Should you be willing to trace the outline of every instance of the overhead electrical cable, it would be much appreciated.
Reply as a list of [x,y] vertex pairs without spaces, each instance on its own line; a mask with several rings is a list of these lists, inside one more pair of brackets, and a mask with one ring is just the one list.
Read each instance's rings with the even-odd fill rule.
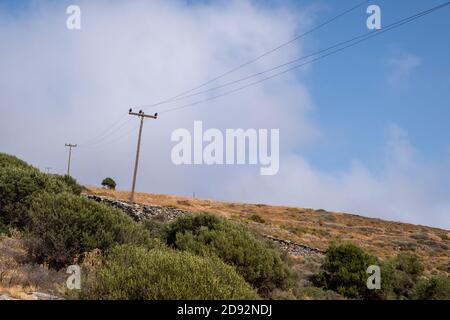
[[287,46],[304,37],[322,28],[357,9],[361,7],[371,0],[365,0],[322,23],[303,33],[259,55],[209,80],[192,88],[174,96],[156,103],[140,106],[143,108],[153,107],[171,102],[175,99],[179,98],[193,92],[210,84],[247,66],[277,51],[282,48]]
[[123,127],[128,121],[129,119],[124,116],[127,114],[122,114],[119,118],[104,130],[102,131],[97,135],[87,140],[83,143],[78,146],[83,147],[84,147],[92,145],[103,139],[108,136],[111,132],[116,131]]
[[[297,65],[272,75],[231,90],[225,92],[221,94],[191,103],[168,109],[161,111],[161,114],[193,106],[205,102],[217,99],[256,85],[294,70],[306,65],[308,65],[344,50],[357,45],[363,42],[380,35],[404,25],[445,7],[449,5],[450,1],[432,8],[418,13],[409,17],[400,20],[387,26],[382,29],[366,34],[361,40],[361,36],[352,39],[353,43],[337,49],[301,64]],[[358,38],[360,40],[353,41]]]

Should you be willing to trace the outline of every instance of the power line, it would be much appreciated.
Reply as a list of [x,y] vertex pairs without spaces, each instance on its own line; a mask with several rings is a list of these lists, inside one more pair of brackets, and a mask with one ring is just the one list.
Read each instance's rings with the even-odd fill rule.
[[[365,35],[362,39],[357,41],[338,49],[296,66],[287,69],[283,71],[270,76],[248,84],[209,98],[201,100],[191,103],[168,109],[161,112],[161,114],[193,106],[205,102],[217,99],[231,94],[261,83],[284,74],[299,68],[303,66],[308,65],[344,50],[351,47],[355,46],[360,43],[375,37],[418,19],[422,17],[445,7],[450,4],[450,1],[427,10],[418,13],[407,18],[402,19],[388,26],[383,29],[375,31]],[[359,36],[351,40],[353,41],[358,38],[362,38]]]
[[188,94],[218,80],[243,68],[280,49],[318,30],[335,21],[349,13],[359,8],[371,0],[365,0],[337,15],[324,22],[305,32],[279,45],[274,48],[269,50],[250,60],[235,67],[230,70],[219,75],[195,87],[169,98],[153,104],[141,106],[144,108],[153,107],[171,102],[178,98],[179,98]]
[[[116,141],[116,138],[113,138],[112,142],[109,138],[113,135],[114,135],[127,125],[131,123],[131,119],[127,118],[125,122],[124,122],[118,127],[102,137],[102,138],[98,139],[93,142],[89,144],[82,145],[81,147],[84,148],[94,148],[105,145],[109,144]],[[117,138],[117,140],[118,140],[130,132],[132,131],[130,130],[131,131],[127,131],[122,135]]]
[[[97,143],[102,140],[106,137],[112,132],[110,131],[116,131],[123,127],[130,119],[125,118],[125,114],[122,114],[119,119],[109,126],[99,134],[85,141],[84,143],[80,144],[80,147],[86,147]],[[120,124],[120,126],[114,130],[111,130],[114,128]],[[121,122],[126,119],[127,120],[123,123]]]
[[[252,74],[248,76],[237,79],[208,89],[180,97],[167,102],[167,103],[172,102],[183,100],[199,95],[227,87],[234,84],[271,72],[281,68],[292,64],[315,56],[346,44],[354,41],[374,34],[374,32],[368,32],[348,40],[340,42],[326,48],[298,58],[262,71]],[[389,28],[396,24],[397,24],[403,21],[399,21],[384,28]]]
[[[163,101],[151,105],[143,106],[142,108],[152,107],[180,100],[179,98],[203,87],[239,70],[286,46],[322,28],[366,4],[370,0],[365,0],[320,24],[305,32],[277,46],[242,64],[237,66],[226,72],[195,87]],[[80,145],[82,147],[87,147],[94,146],[104,140],[111,135],[111,133],[120,129],[124,124],[122,123],[118,128],[114,128],[124,119],[125,115],[122,115],[118,120],[108,127],[98,135],[88,140]]]
[[137,126],[133,126],[133,127],[126,131],[121,135],[115,138],[110,140],[103,143],[98,144],[94,146],[86,147],[84,148],[93,148],[97,149],[98,148],[102,148],[108,146],[117,142],[121,140],[132,133],[133,132],[140,126],[138,124]]

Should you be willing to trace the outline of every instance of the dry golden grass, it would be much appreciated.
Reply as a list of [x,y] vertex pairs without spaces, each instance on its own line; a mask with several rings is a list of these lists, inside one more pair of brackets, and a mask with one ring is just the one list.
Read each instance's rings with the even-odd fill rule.
[[[350,241],[355,243],[381,258],[394,256],[403,251],[415,252],[426,266],[426,270],[428,274],[445,273],[450,274],[450,231],[442,229],[363,217],[356,215],[318,210],[258,204],[229,203],[202,199],[194,199],[180,196],[155,194],[137,193],[134,198],[137,203],[151,205],[173,206],[191,212],[207,212],[231,219],[246,223],[252,228],[261,233],[278,237],[325,251],[332,242]],[[129,199],[129,192],[107,190],[89,186],[87,193],[101,195],[125,201]]]
[[27,262],[26,251],[23,240],[16,236],[8,237],[4,236],[0,236],[0,296],[5,295],[17,299],[26,300],[33,299],[32,292],[42,292],[58,296],[62,296],[64,292],[65,276],[64,271],[58,272],[36,264],[31,264]]

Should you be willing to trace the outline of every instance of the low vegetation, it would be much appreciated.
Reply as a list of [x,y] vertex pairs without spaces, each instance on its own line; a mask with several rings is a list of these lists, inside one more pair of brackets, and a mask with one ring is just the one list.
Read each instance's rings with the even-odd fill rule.
[[357,246],[352,244],[346,244],[342,245],[333,245],[328,249],[325,260],[315,281],[318,286],[326,290],[331,290],[349,298],[364,298],[369,296],[371,292],[366,285],[368,276],[366,271],[369,266],[377,264],[377,259]]
[[27,260],[27,249],[24,241],[19,234],[12,232],[12,235],[0,235],[0,296],[4,294],[17,299],[33,299],[29,292],[44,292],[52,295],[61,296],[64,294],[64,286],[66,277],[65,270],[58,271],[48,268],[48,266],[39,265]]
[[417,300],[450,300],[450,277],[446,276],[435,276],[429,279],[421,280],[417,285],[414,293],[413,298]]
[[225,264],[219,259],[201,257],[188,252],[182,252],[169,249],[155,249],[149,250],[145,248],[132,246],[122,246],[114,249],[108,254],[103,265],[90,275],[84,283],[80,295],[80,299],[100,299],[153,300],[157,299],[166,300],[188,299],[193,300],[199,300],[208,299],[212,300],[229,299],[258,299],[258,295],[232,267]]
[[[413,299],[428,300],[437,299],[450,300],[450,278],[447,276],[442,276],[427,278],[423,275],[424,267],[416,255],[409,253],[401,253],[397,256],[393,257],[381,262],[360,248],[352,244],[344,244],[342,245],[333,245],[328,251],[320,272],[315,279],[317,285],[326,290],[332,290],[348,298],[367,299],[398,300],[409,300]],[[381,272],[381,289],[377,290],[368,290],[366,285],[367,277],[366,270],[368,265],[379,264]]]
[[205,213],[203,214],[186,216],[178,219],[168,226],[166,240],[168,245],[179,250],[184,250],[205,256],[217,256],[226,263],[235,267],[238,273],[242,275],[246,281],[256,288],[261,295],[268,296],[270,292],[276,289],[287,290],[292,284],[292,273],[278,251],[265,241],[260,239],[242,226]]
[[148,232],[142,226],[118,210],[96,202],[68,193],[53,194],[45,193],[39,193],[29,199],[29,206],[28,213],[29,221],[27,228],[30,238],[29,244],[31,257],[38,263],[46,263],[55,268],[61,268],[72,262],[76,257],[84,252],[95,249],[106,250],[115,245],[130,243],[150,246],[151,242]]
[[[0,153],[0,249],[0,294],[6,282],[29,288],[27,284],[61,293],[65,267],[74,263],[82,263],[84,279],[81,292],[67,296],[85,299],[358,299],[450,299],[450,281],[448,275],[448,234],[439,229],[439,238],[424,227],[408,234],[407,238],[414,246],[401,246],[397,240],[392,241],[402,252],[380,260],[374,252],[342,241],[327,248],[325,256],[306,256],[300,263],[289,258],[255,231],[271,228],[287,234],[316,239],[337,236],[332,227],[339,225],[341,216],[321,210],[311,213],[319,227],[310,225],[304,211],[282,209],[287,217],[300,217],[296,223],[285,223],[278,229],[273,226],[270,216],[261,210],[268,210],[267,206],[247,205],[243,214],[238,205],[226,206],[229,217],[237,216],[240,222],[234,222],[217,214],[197,213],[183,216],[169,223],[153,219],[138,223],[119,210],[80,196],[83,189],[72,177],[42,173],[18,158]],[[438,267],[443,271],[432,276],[426,270],[416,251],[424,248],[433,252],[433,256],[446,257],[445,265]],[[368,276],[367,267],[375,264],[381,266],[382,290],[368,290],[366,284]],[[356,230],[365,234],[378,232],[378,227],[358,225],[360,217],[356,217],[341,228],[347,230]],[[197,210],[199,199],[177,201],[176,205],[186,210]],[[86,267],[92,253],[98,258],[90,267]],[[389,224],[389,232],[396,235],[399,231]],[[42,281],[57,281],[59,285],[45,285]],[[217,208],[208,201],[208,208]],[[7,249],[16,246],[16,252]],[[250,230],[247,226],[258,228]]]

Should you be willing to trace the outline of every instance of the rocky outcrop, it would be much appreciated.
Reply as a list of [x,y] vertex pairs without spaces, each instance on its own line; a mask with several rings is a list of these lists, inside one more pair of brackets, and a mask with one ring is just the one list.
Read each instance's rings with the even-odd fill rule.
[[188,213],[188,212],[177,208],[164,206],[152,205],[131,204],[127,202],[119,200],[96,195],[86,195],[86,197],[92,200],[103,203],[118,209],[124,212],[135,220],[140,221],[151,218],[160,220],[165,221],[171,221],[179,217]]
[[[24,299],[28,300],[64,300],[61,298],[47,293],[39,292],[30,292],[26,294],[29,296]],[[22,299],[17,299],[7,295],[3,294],[4,295],[0,295],[0,300],[20,300]]]
[[319,255],[323,255],[326,253],[325,252],[315,248],[313,248],[303,245],[298,244],[291,241],[277,238],[274,237],[269,235],[265,235],[265,237],[273,242],[282,250],[293,256],[302,256],[302,257],[314,254]]

